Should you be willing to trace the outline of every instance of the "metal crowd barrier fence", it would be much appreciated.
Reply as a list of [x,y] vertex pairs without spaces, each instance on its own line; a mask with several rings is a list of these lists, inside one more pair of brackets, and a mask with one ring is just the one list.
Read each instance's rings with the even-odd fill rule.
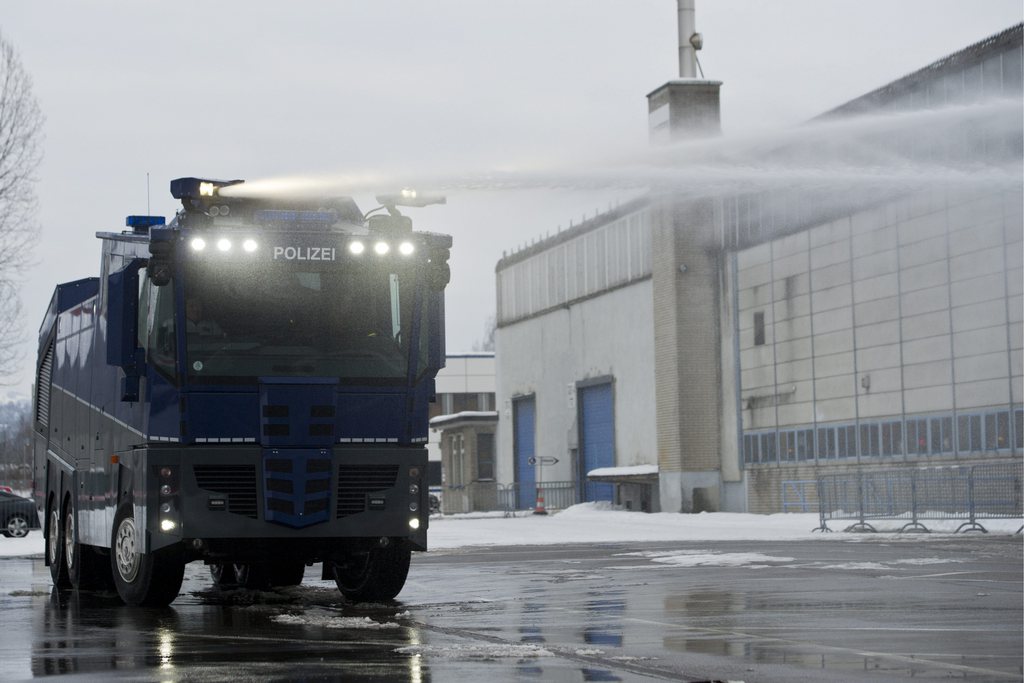
[[854,521],[845,531],[877,531],[871,522],[894,520],[905,522],[899,531],[930,531],[922,521],[963,520],[954,533],[965,531],[988,532],[979,520],[1024,518],[1022,502],[1022,474],[1024,463],[1015,462],[851,472],[818,477],[817,485],[819,502],[820,524],[815,530],[829,532],[828,521]]
[[462,514],[476,512],[486,512],[501,511],[507,516],[513,516],[517,513],[564,509],[577,503],[579,496],[577,483],[572,481],[555,481],[536,484],[531,487],[521,487],[519,483],[503,484],[492,482],[473,482],[468,484],[444,487],[441,508],[443,514]]
[[783,512],[810,512],[815,504],[811,494],[816,494],[817,480],[784,480],[782,484],[781,499]]

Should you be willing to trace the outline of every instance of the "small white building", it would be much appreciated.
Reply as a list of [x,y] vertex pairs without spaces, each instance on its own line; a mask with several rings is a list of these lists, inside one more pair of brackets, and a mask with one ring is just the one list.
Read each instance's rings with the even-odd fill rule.
[[[447,355],[445,367],[438,373],[435,381],[436,401],[430,405],[429,419],[465,412],[495,411],[495,352],[467,352]],[[429,484],[435,487],[442,486],[444,481],[441,465],[442,457],[440,442],[442,432],[438,429],[431,429],[428,442]]]

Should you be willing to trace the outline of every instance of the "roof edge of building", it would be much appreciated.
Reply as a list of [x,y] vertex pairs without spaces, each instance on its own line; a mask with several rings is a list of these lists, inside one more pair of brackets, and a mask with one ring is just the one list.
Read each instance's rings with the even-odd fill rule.
[[896,96],[905,89],[923,80],[929,73],[953,65],[980,59],[992,48],[1015,42],[1021,42],[1024,37],[1024,21],[987,37],[886,84],[846,102],[811,119],[815,121],[841,116],[856,114],[875,109],[886,101]]
[[557,245],[598,228],[644,207],[652,202],[652,195],[646,194],[642,196],[624,203],[606,212],[600,214],[579,224],[550,237],[544,238],[520,250],[502,257],[495,266],[495,273]]

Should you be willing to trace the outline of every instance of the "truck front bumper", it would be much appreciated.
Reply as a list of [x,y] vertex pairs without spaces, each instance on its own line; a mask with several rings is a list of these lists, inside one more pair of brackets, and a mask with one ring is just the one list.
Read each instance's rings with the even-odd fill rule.
[[[153,447],[135,452],[135,460],[145,473],[146,523],[149,550],[157,550],[180,541],[227,539],[331,541],[387,537],[407,539],[417,550],[426,550],[429,515],[426,480],[427,457],[425,448],[367,447],[335,447],[327,449],[267,449],[243,444],[194,447]],[[136,506],[140,503],[138,470],[136,474]]]

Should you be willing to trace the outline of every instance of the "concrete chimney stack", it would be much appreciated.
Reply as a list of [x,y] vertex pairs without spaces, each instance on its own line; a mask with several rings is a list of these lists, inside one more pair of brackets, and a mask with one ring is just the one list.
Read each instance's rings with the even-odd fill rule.
[[711,137],[720,134],[720,82],[697,77],[698,71],[697,51],[703,47],[703,37],[696,31],[695,12],[695,0],[677,0],[679,79],[670,81],[648,94],[649,122],[649,136],[652,144],[665,144],[689,138]]

